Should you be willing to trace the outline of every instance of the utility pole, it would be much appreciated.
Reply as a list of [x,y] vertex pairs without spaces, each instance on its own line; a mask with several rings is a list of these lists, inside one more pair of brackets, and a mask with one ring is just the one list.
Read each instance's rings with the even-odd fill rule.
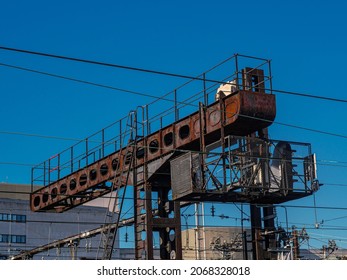
[[298,234],[297,230],[293,230],[292,236],[293,244],[292,242],[293,250],[293,259],[298,261],[300,252],[299,249]]

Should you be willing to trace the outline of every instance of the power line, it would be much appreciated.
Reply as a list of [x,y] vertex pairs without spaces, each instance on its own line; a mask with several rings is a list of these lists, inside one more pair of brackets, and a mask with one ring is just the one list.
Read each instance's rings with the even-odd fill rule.
[[325,185],[323,186],[330,186],[328,185],[332,186],[336,186],[347,187],[347,184],[339,183],[327,183],[323,182],[325,183],[321,183]]
[[9,165],[22,166],[33,167],[37,165],[37,164],[24,163],[14,162],[0,162],[0,165]]
[[164,100],[167,101],[174,102],[174,100],[164,98],[164,97],[157,96],[145,93],[116,87],[102,84],[88,81],[70,77],[65,76],[47,72],[32,69],[19,66],[12,65],[3,63],[0,63],[0,66],[2,66],[20,70],[34,73],[47,76],[66,80],[75,82],[89,85],[108,89],[127,93],[141,96],[146,97]]
[[[76,61],[97,64],[107,66],[122,68],[126,69],[147,72],[157,74],[173,76],[195,80],[199,80],[200,78],[170,73],[145,69],[118,65],[92,61],[66,57],[48,54],[34,52],[15,49],[6,48],[0,47],[7,50],[24,52],[37,55],[42,55],[57,58],[67,59]],[[160,99],[160,97],[149,95],[145,95],[141,93],[126,90],[107,86],[102,85],[89,82],[61,76],[57,75],[53,76],[66,79],[73,81],[77,81],[89,84],[94,85],[105,87],[112,89],[123,91],[153,98]],[[277,122],[272,122],[274,123],[295,128],[302,129],[318,133],[321,133],[329,135],[338,137],[347,138],[347,136],[313,129],[307,128],[302,127],[294,125]],[[326,100],[334,101],[339,102],[347,102],[346,100],[331,98],[315,96],[310,95],[278,90],[272,90],[274,91],[282,93],[314,98],[318,98]],[[25,69],[27,71],[31,71],[40,74],[51,75],[40,71]],[[56,138],[58,137],[53,137],[43,136],[46,138]],[[268,121],[264,119],[256,118],[263,121]],[[77,139],[67,139],[69,140],[78,141]],[[201,79],[205,81],[213,81],[211,80]],[[243,117],[252,118],[254,117],[244,116]],[[17,134],[13,133],[5,132],[8,134]],[[217,81],[213,80],[215,82],[220,82],[222,81]],[[2,65],[6,66],[12,67],[8,65]],[[36,135],[29,135],[32,136],[38,136]],[[64,138],[60,138],[62,139],[67,140]],[[23,68],[20,70],[25,70]],[[20,69],[18,66],[17,69]]]
[[[129,66],[97,61],[86,59],[65,56],[40,52],[8,47],[4,46],[0,46],[1,50],[17,52],[39,56],[41,56],[59,59],[91,64],[109,67],[142,72],[148,73],[168,76],[192,80],[197,80],[207,82],[222,83],[226,83],[223,81],[212,79],[207,79],[201,75],[197,76],[193,76],[181,74],[162,71],[153,70],[144,68],[137,67],[133,67]],[[305,93],[301,93],[290,91],[281,90],[275,89],[271,89],[271,91],[279,93],[311,98],[320,99],[328,101],[347,103],[347,99],[341,99],[323,96],[314,95]],[[221,64],[227,61],[236,56],[249,57],[244,55],[235,54],[220,63]],[[3,64],[3,66],[11,67],[11,66]],[[40,71],[31,71],[39,73]],[[121,89],[121,91],[127,91],[122,89]],[[265,59],[261,60],[269,61]],[[18,67],[19,70],[22,67]]]
[[323,223],[336,220],[341,219],[346,219],[347,217],[347,216],[342,216],[338,217],[329,219],[324,219],[323,221],[325,222]]
[[142,68],[116,64],[85,59],[65,56],[59,55],[40,52],[21,49],[13,48],[2,46],[0,46],[0,50],[23,53],[32,55],[41,56],[59,59],[78,62],[96,65],[122,69],[147,73],[174,77],[192,80],[196,80],[212,82],[218,82],[220,81],[213,80],[197,77],[186,75],[180,74],[161,71]]
[[261,121],[268,122],[274,124],[290,127],[292,128],[304,130],[321,134],[323,134],[336,137],[347,139],[347,135],[340,134],[329,132],[324,131],[316,129],[309,128],[296,125],[290,124],[285,123],[276,121],[271,121],[266,119],[255,117],[239,114],[240,117],[247,118]]
[[[316,206],[298,205],[285,205],[285,207],[290,208],[296,208],[313,209],[331,210],[347,210],[347,207],[338,207],[320,206]],[[263,207],[264,206],[268,207],[269,206],[277,206],[272,204],[271,205],[263,204],[255,204],[255,206]]]
[[[340,207],[318,206],[298,205],[285,205],[286,208],[297,208],[312,209],[333,210],[347,210],[347,207]],[[31,192],[10,191],[6,191],[0,190],[0,193],[17,194],[31,194]],[[255,204],[251,203],[249,204],[252,205],[259,207],[267,207],[272,206],[270,207],[275,207],[278,205],[274,204],[265,204],[259,203]],[[75,194],[77,195],[67,195],[65,196],[74,197],[83,197],[83,195]],[[244,204],[248,204],[250,203],[238,202],[233,202],[234,205],[238,204],[240,205]],[[214,201],[213,203],[219,205],[219,204],[224,205],[226,204],[223,202]],[[133,197],[124,197],[125,200],[133,200]],[[106,195],[102,197],[105,198],[110,198],[110,197]],[[151,201],[155,201],[155,199],[151,199]],[[142,199],[145,200],[147,199]]]
[[[53,139],[73,141],[77,141],[82,142],[86,140],[86,139],[69,138],[56,136],[51,136],[35,134],[31,134],[19,132],[14,132],[0,131],[0,134],[6,134],[23,136],[44,138]],[[316,160],[316,164],[322,166],[326,166],[347,168],[347,162],[343,161],[327,159]],[[173,148],[171,149],[158,147],[159,150],[164,149],[162,150],[173,152],[185,152],[202,153],[201,151]],[[0,161],[0,165],[17,165],[36,166],[37,164],[30,163],[16,162],[10,162]],[[250,158],[260,158],[266,160],[272,160],[278,158],[271,157],[247,156]],[[110,142],[106,141],[102,142],[88,139],[88,141],[98,143],[101,145],[103,144],[107,144]],[[343,186],[347,186],[346,184],[340,183],[324,183],[330,185]],[[221,152],[210,152],[206,155],[219,155]],[[281,159],[282,161],[286,161],[291,162],[300,161],[299,159],[295,159],[289,160]],[[62,164],[60,167],[63,168],[68,168],[72,166],[70,165]],[[141,145],[141,148],[147,149],[151,147],[147,145]],[[161,175],[168,175],[171,173],[163,173],[162,171]],[[99,146],[93,148],[98,150]]]
[[328,235],[313,233],[309,234],[311,235],[318,236],[328,238],[328,237],[336,239],[341,239],[339,240],[346,239],[347,241],[347,237],[336,236]]
[[42,138],[51,139],[69,141],[75,141],[77,142],[85,140],[83,139],[71,138],[56,136],[45,135],[39,134],[28,133],[12,131],[0,131],[0,134],[3,134],[21,136],[31,137]]
[[235,203],[233,203],[236,208],[240,211],[240,213],[248,217],[249,219],[250,217],[250,215],[249,215],[242,210],[242,208],[241,208]]
[[[0,63],[0,66],[11,67],[20,70],[27,71],[58,78],[91,85],[95,86],[109,89],[128,93],[142,96],[147,97],[154,98],[157,100],[163,100],[173,102],[177,102],[177,104],[198,107],[198,106],[191,103],[177,101],[170,99],[164,97],[168,95],[167,94],[162,97],[134,91],[111,86],[96,83],[78,79],[45,72],[8,64]],[[271,121],[261,118],[248,116],[239,114],[239,116],[246,118],[258,120],[272,123],[293,128],[298,129],[309,131],[313,132],[332,136],[347,139],[346,135],[339,134],[301,126],[275,121]],[[347,102],[347,100],[338,100],[340,99],[321,97],[312,95],[296,93],[294,92],[272,89],[272,91],[300,96],[315,98],[339,102]],[[16,132],[0,131],[1,134],[21,134],[27,136],[57,139],[73,141],[79,141],[79,139],[60,137],[30,134],[25,134],[20,132]],[[214,81],[220,83],[225,83],[222,81]],[[195,79],[193,76],[191,79]]]
[[[276,121],[270,121],[265,119],[239,114],[240,117],[253,119],[271,123],[279,125],[308,131],[321,134],[337,137],[347,139],[346,135],[329,132],[310,128],[285,123]],[[45,135],[20,132],[12,131],[0,131],[0,134],[16,135],[21,136],[33,137],[51,139],[61,140],[68,141],[75,141],[77,142],[85,140],[85,139],[72,138],[56,136]]]
[[[347,163],[343,161],[331,160],[318,160],[316,164],[319,165],[324,166],[339,167],[346,168],[347,166],[342,164]],[[79,139],[68,138],[49,136],[39,135],[35,134],[15,133],[8,133],[10,134],[14,134],[24,136],[31,136],[49,138],[54,138],[62,140],[67,140],[84,141]],[[16,162],[12,162],[0,161],[0,165],[11,165],[24,166],[33,167],[38,165],[36,164],[30,163]],[[324,185],[341,186],[347,186],[346,184],[340,183],[324,183]],[[185,152],[189,151],[193,152],[197,152],[198,151],[189,150],[185,150],[174,148],[176,149],[172,149],[169,151],[176,152],[174,151]],[[72,166],[70,165],[62,164],[60,168],[68,168]],[[270,160],[275,158],[263,157],[261,158],[263,159]],[[160,173],[163,175],[169,175],[169,173]],[[149,146],[140,146],[144,148],[149,148]],[[100,144],[105,144],[105,141],[104,143],[100,142]],[[333,163],[335,164],[328,164],[329,162]],[[169,149],[165,148],[166,152]],[[0,130],[0,134],[3,133]],[[165,149],[163,148],[157,148],[160,149]],[[213,153],[208,153],[211,154],[215,154]],[[218,154],[220,153],[215,153]]]
[[323,96],[313,95],[311,94],[301,93],[290,91],[280,90],[276,89],[272,89],[273,92],[276,92],[284,94],[297,96],[311,98],[319,99],[323,100],[336,102],[347,103],[347,100],[345,99],[341,99],[329,97]]

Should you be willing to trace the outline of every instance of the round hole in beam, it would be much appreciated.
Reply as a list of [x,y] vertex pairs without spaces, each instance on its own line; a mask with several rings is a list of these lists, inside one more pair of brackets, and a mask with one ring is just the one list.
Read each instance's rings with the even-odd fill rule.
[[58,190],[55,186],[51,191],[51,199],[55,199],[57,196]]
[[89,176],[91,180],[95,180],[97,177],[97,170],[96,169],[92,169],[89,173]]
[[42,202],[45,203],[48,201],[49,195],[46,191],[44,194],[43,192],[42,198]]
[[175,230],[173,229],[172,228],[169,232],[169,238],[172,243],[175,239]]
[[169,146],[173,144],[173,134],[172,132],[168,132],[170,133],[165,134],[163,141],[164,139],[164,144],[165,146]]
[[108,172],[108,168],[107,164],[102,164],[100,168],[100,172],[102,176],[105,176]]
[[139,193],[139,198],[141,199],[145,199],[145,193],[146,195],[145,191],[141,190]]
[[67,190],[67,186],[64,182],[60,187],[60,194],[65,194]]
[[142,240],[146,240],[146,234],[147,236],[146,231],[142,231],[141,234],[141,238]]
[[105,187],[109,189],[111,189],[113,184],[112,182],[108,181],[107,180],[104,184]]
[[76,187],[76,181],[77,180],[73,179],[70,181],[69,188],[72,192]]
[[79,184],[80,186],[84,186],[87,182],[87,175],[86,174],[82,174],[79,179]]
[[176,259],[176,251],[174,250],[173,249],[170,253],[170,259],[174,259],[172,260]]
[[132,158],[132,154],[129,150],[129,153],[128,151],[124,158],[124,161],[125,165],[131,164],[130,163]]
[[112,168],[115,172],[119,167],[119,159],[118,158],[114,158],[112,161]]
[[38,207],[40,204],[41,200],[39,196],[35,196],[34,201],[33,200],[34,207]]
[[185,138],[189,137],[190,133],[190,129],[189,125],[185,125],[181,127],[180,126],[179,132],[179,136],[181,139],[185,139]]
[[159,143],[157,139],[152,140],[149,144],[149,152],[153,154],[154,153],[156,153],[159,149]]
[[144,147],[139,147],[136,152],[136,158],[139,159],[144,158],[145,152],[145,151]]

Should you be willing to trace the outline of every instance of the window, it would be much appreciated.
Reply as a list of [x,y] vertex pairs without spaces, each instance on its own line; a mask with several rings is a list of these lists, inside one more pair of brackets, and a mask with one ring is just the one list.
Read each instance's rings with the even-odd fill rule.
[[5,213],[0,213],[0,221],[14,222],[18,222],[25,223],[26,221],[26,215],[9,214]]
[[6,214],[0,213],[0,221],[8,221],[7,216],[9,214]]
[[0,242],[3,243],[8,243],[9,239],[9,235],[7,234],[0,234]]
[[26,243],[26,236],[24,235],[14,235],[4,234],[0,234],[0,243],[10,243],[8,242],[15,243]]
[[15,215],[16,217],[14,221],[19,222],[25,223],[26,221],[26,216],[24,215]]

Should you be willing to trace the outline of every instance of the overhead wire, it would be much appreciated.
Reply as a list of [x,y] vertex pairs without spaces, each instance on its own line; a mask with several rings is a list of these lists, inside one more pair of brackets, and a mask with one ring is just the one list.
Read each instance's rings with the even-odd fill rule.
[[[31,51],[0,46],[0,49],[5,50],[18,52],[22,52],[30,54],[45,56],[62,59],[88,63],[100,65],[139,71],[149,72],[153,74],[159,74],[179,77],[182,78],[188,78],[192,81],[193,80],[200,79],[199,76],[195,77],[177,74],[170,73],[159,71],[155,71],[147,69],[124,66],[101,62],[63,56]],[[132,91],[98,84],[76,79],[54,74],[49,73],[26,68],[22,67],[5,64],[1,63],[0,65],[14,68],[27,71],[34,72],[40,74],[76,81],[93,85],[105,87],[111,89],[117,90],[149,97],[156,98],[156,101],[163,98],[155,96]],[[308,128],[290,124],[282,123],[275,120],[273,123],[290,127],[309,131],[319,133],[325,134],[338,137],[347,138],[347,136],[315,129]],[[304,94],[293,92],[280,90],[276,90],[272,89],[272,91],[300,96],[315,98],[321,98],[327,100],[338,102],[347,102],[347,100],[338,99],[334,98],[321,97],[312,95]],[[265,121],[269,121],[264,119],[242,115],[239,116]],[[211,80],[207,80],[203,78],[204,81],[222,82],[224,81]],[[12,134],[16,134],[16,132],[1,132],[3,133]],[[42,136],[49,138],[55,138],[57,137]],[[220,63],[219,65],[230,59],[230,58]],[[24,136],[25,134],[17,133]],[[70,139],[75,141],[78,139]],[[38,136],[36,135],[29,135],[32,136]],[[183,104],[180,101],[179,104]],[[65,140],[67,138],[61,138]],[[170,99],[169,101],[174,101]]]
[[[71,60],[81,62],[101,65],[106,66],[120,68],[130,70],[170,76],[195,80],[199,80],[217,82],[221,82],[216,80],[211,80],[195,77],[166,72],[140,68],[126,66],[100,62],[82,59],[68,57],[56,55],[48,54],[16,49],[4,47],[0,47],[0,49],[21,52],[38,55],[51,57],[55,58]],[[153,98],[162,99],[159,97],[122,89],[98,84],[76,79],[66,77],[58,75],[53,75],[39,71],[26,69],[19,67],[9,66],[11,65],[0,64],[0,65],[19,69],[34,72],[40,74],[48,75],[56,77],[84,83],[92,85],[130,93],[133,94],[137,94]],[[347,100],[340,99],[327,97],[318,96],[287,91],[271,89],[275,92],[294,95],[304,97],[315,98],[330,101],[347,103]],[[320,133],[343,138],[347,138],[347,136],[339,134],[308,128],[303,127],[295,125],[278,122],[273,122],[273,123],[290,127],[298,129],[301,129],[313,132]],[[58,137],[44,136],[42,138],[54,138],[62,140],[69,140],[76,141],[80,139]],[[29,134],[14,133],[8,132],[0,132],[4,134],[14,134],[37,137],[39,135]],[[244,116],[240,115],[240,116],[254,119],[254,117]],[[259,120],[266,121],[268,120],[259,118],[255,118]]]
[[347,99],[342,99],[330,97],[314,95],[310,94],[296,92],[283,90],[276,89],[272,89],[273,92],[281,93],[284,94],[297,96],[310,98],[319,99],[327,101],[339,102],[343,103],[347,103]]
[[28,68],[4,63],[0,63],[0,66],[2,66],[20,70],[34,73],[51,77],[62,79],[79,83],[86,84],[92,86],[99,87],[116,91],[137,95],[144,97],[154,98],[156,99],[168,101],[172,102],[174,101],[161,96],[157,96],[145,93],[132,90],[125,89],[108,85],[92,82],[85,80],[70,77],[56,74],[43,71],[36,70]]
[[347,237],[338,236],[332,235],[319,234],[319,233],[314,232],[310,235],[317,236],[327,238],[331,238],[341,240],[346,240],[345,242],[347,242],[347,238]]
[[[196,80],[212,82],[220,82],[217,80],[207,79],[193,76],[174,73],[143,68],[117,64],[86,59],[65,56],[61,55],[45,53],[41,52],[26,50],[24,49],[12,48],[4,46],[0,46],[0,50],[15,52],[22,53],[39,56],[47,57],[64,60],[77,62],[90,64],[109,67],[114,68],[119,68],[121,69],[135,71],[147,73],[168,76],[191,80]],[[231,56],[234,57],[235,55]]]
[[340,219],[346,219],[347,218],[346,214],[345,216],[336,217],[336,218],[327,219],[323,219],[324,223],[337,220]]
[[[316,164],[320,166],[327,166],[336,167],[347,168],[346,162],[344,161],[335,160],[317,159]],[[13,165],[33,167],[37,166],[37,163],[33,163],[15,162],[0,161],[0,165]],[[175,148],[164,148],[158,147],[158,150],[163,149],[167,152],[183,152],[202,153],[201,151],[181,149]],[[258,158],[264,160],[269,160],[278,159],[273,157],[257,156],[247,156],[247,158],[254,158],[254,159]],[[327,181],[329,182],[324,182],[324,185],[339,186],[347,186],[347,183],[334,183]],[[287,159],[282,159],[281,157],[282,162],[301,162],[302,158],[295,158],[291,160]],[[71,168],[71,165],[62,163],[60,165],[60,170],[64,169]],[[208,152],[207,155],[217,155],[221,154],[218,152]],[[161,172],[156,174],[165,175],[169,175],[170,173]],[[143,145],[140,147],[145,149],[150,148],[150,146]],[[239,154],[234,154],[237,155]]]
[[[10,64],[0,63],[0,66],[4,66],[35,73],[68,80],[91,85],[101,87],[118,91],[125,92],[155,99],[155,101],[162,100],[173,102],[177,102],[177,104],[198,107],[198,105],[193,104],[189,102],[176,101],[172,99],[165,98],[170,92],[164,95],[164,97],[152,95],[144,93],[115,87],[96,83],[64,76],[41,71],[31,69],[23,67],[11,65]],[[347,139],[346,135],[339,134],[316,129],[304,127],[296,125],[281,122],[277,121],[271,121],[261,118],[238,114],[242,117],[257,120],[268,122],[279,125],[308,131],[342,138]],[[74,141],[80,141],[80,139],[54,136],[34,134],[19,132],[0,131],[0,134],[7,134],[18,135],[51,139],[63,140]],[[272,91],[300,96],[315,98],[321,98],[318,96],[298,93],[287,91],[272,89]],[[327,100],[338,102],[347,102],[347,100],[341,100],[333,98],[328,98],[322,97],[322,99]],[[226,81],[216,81],[215,82],[223,83]],[[195,77],[191,77],[192,79]]]
[[58,136],[54,136],[38,134],[21,132],[13,131],[0,131],[0,134],[9,135],[22,136],[40,138],[51,139],[67,141],[74,141],[79,142],[77,141],[82,141],[85,139],[71,138]]
[[[347,207],[331,206],[320,206],[298,205],[294,205],[286,204],[285,207],[288,208],[297,208],[312,209],[333,210],[341,210],[346,211]],[[4,194],[8,193],[15,194],[26,194],[28,195],[32,193],[30,191],[26,192],[22,191],[8,191],[0,190],[0,193],[4,193]],[[277,204],[269,204],[259,203],[253,204],[255,203],[250,203],[250,204],[255,206],[260,207],[267,207],[272,206],[276,208]],[[213,203],[219,205],[217,204],[225,205],[225,202],[213,201]],[[67,195],[65,196],[74,197],[84,197],[78,194],[74,194],[76,195]],[[238,204],[240,205],[245,204],[249,204],[244,202],[235,202],[234,205]],[[131,200],[133,200],[133,197],[124,197],[124,199]],[[114,198],[107,195],[106,195],[102,197],[105,198]],[[64,194],[60,194],[61,197]],[[144,197],[142,200],[146,200]],[[150,199],[153,200],[155,199]]]
[[[347,136],[345,135],[329,132],[321,130],[304,127],[286,123],[275,121],[271,121],[261,118],[243,115],[244,114],[239,114],[239,116],[246,118],[268,122],[272,122],[271,123],[289,127],[308,131],[323,134],[342,138],[347,139]],[[45,135],[29,133],[18,132],[0,131],[0,134],[5,134],[23,136],[34,137],[52,139],[71,141],[83,141],[84,139],[71,138],[56,136]],[[199,107],[194,105],[188,103],[188,104],[192,106]],[[151,96],[154,98],[159,98],[161,97],[157,97]],[[187,105],[187,103],[182,104]],[[172,101],[174,100],[170,100],[168,101]]]
[[[208,82],[222,83],[220,82],[226,83],[223,81],[212,79],[207,79],[204,77],[198,76],[194,76],[162,71],[130,66],[111,63],[79,58],[60,55],[41,52],[22,49],[8,47],[6,46],[0,46],[0,50],[22,53],[38,56],[48,57],[58,59],[90,64],[109,67],[141,72],[160,75],[168,76],[185,79],[191,80],[198,80]],[[347,103],[347,99],[342,99],[330,97],[322,96],[315,95],[290,91],[271,89],[274,92],[312,98],[320,99],[328,101]],[[235,54],[221,62],[212,68],[212,69],[223,63],[240,54]],[[245,57],[253,57],[245,55],[239,55]],[[270,60],[262,59],[261,60],[268,61]],[[252,58],[256,59],[255,57]]]

